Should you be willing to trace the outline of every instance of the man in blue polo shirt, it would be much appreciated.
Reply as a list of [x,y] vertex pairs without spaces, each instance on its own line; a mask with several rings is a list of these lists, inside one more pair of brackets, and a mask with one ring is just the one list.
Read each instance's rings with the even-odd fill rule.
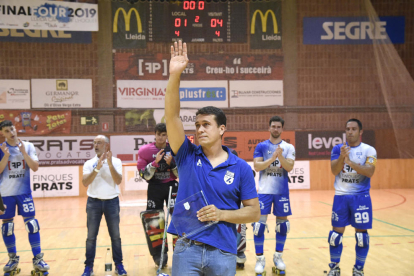
[[[186,239],[181,239],[177,242],[173,257],[172,275],[220,275],[227,276],[236,274],[236,264],[237,242],[235,224],[254,222],[260,219],[260,211],[254,179],[249,165],[243,160],[232,154],[229,149],[221,144],[221,138],[225,131],[226,125],[226,118],[224,113],[221,109],[210,106],[199,109],[196,115],[196,136],[201,146],[194,145],[186,138],[179,114],[180,110],[180,99],[179,95],[180,75],[187,65],[188,61],[186,44],[180,41],[171,47],[170,75],[167,87],[165,101],[165,116],[170,145],[173,151],[178,169],[180,182],[176,199],[177,203],[202,190],[209,205],[202,208],[195,214],[201,222],[216,221],[217,223]],[[179,234],[172,223],[168,229],[170,233]],[[179,206],[176,205],[172,218],[173,223]],[[242,201],[244,208],[239,208]]]

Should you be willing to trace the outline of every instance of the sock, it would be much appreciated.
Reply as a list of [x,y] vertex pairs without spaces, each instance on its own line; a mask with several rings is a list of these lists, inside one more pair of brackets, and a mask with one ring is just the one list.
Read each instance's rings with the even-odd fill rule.
[[282,235],[281,233],[277,232],[276,233],[276,251],[281,252],[283,252],[285,243],[287,238],[287,235]]
[[[13,220],[11,220],[4,223],[3,222],[2,229],[2,233],[4,242],[6,247],[9,254],[12,253],[16,254],[16,240],[14,232],[14,227]],[[11,235],[7,235],[10,234],[11,232]]]
[[[40,234],[38,230],[36,233],[29,233],[28,236],[30,244],[32,248],[32,252],[35,257],[37,255],[42,252],[41,251]],[[24,221],[25,223],[34,218],[25,218]]]
[[259,237],[255,235],[254,236],[255,250],[256,254],[263,254],[264,244],[265,237],[264,234],[263,235]]

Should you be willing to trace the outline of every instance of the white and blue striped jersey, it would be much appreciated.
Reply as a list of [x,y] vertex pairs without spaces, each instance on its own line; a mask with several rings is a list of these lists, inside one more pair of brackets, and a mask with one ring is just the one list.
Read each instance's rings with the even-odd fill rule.
[[[0,192],[3,197],[8,196],[13,196],[31,193],[30,178],[30,169],[23,157],[23,156],[18,147],[19,146],[11,146],[5,142],[9,150],[10,155],[8,159],[8,163],[2,173],[0,173]],[[27,153],[34,161],[38,161],[38,159],[35,148],[33,144],[29,142],[23,142]],[[0,161],[5,156],[2,150],[0,150]]]
[[[335,181],[334,185],[336,195],[355,195],[360,194],[369,193],[370,187],[370,178],[363,175],[359,174],[348,165],[344,163],[343,169],[339,174],[335,176]],[[357,147],[351,147],[349,157],[351,161],[360,165],[364,165],[367,163],[376,164],[377,157],[377,153],[375,149],[371,146],[367,144],[361,142]],[[331,161],[338,159],[340,156],[340,149],[342,146],[342,144],[338,144],[332,149],[331,156]]]
[[[288,177],[288,173],[282,166],[278,158],[268,167],[264,170],[260,171],[259,184],[259,194],[289,194]],[[273,144],[269,139],[258,144],[255,149],[254,154],[254,158],[263,157],[263,161],[270,159],[275,151],[279,145],[283,150],[282,156],[286,159],[290,159],[295,160],[295,150],[294,146],[282,140],[279,144]]]

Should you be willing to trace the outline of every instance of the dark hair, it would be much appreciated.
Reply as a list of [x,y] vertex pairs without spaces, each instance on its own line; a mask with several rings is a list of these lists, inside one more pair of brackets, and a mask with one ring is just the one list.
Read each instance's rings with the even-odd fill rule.
[[224,112],[219,108],[212,106],[208,106],[201,108],[196,112],[196,116],[201,115],[215,115],[215,118],[214,118],[218,126],[224,125],[225,127],[226,125],[226,116]]
[[3,127],[12,127],[13,125],[13,123],[9,120],[5,120],[1,122],[0,125],[0,129],[1,131]]
[[155,125],[154,131],[155,133],[159,132],[160,133],[167,132],[166,125],[165,123],[159,123]]
[[270,118],[269,122],[269,126],[270,126],[272,122],[281,122],[283,128],[284,126],[284,121],[281,117],[277,116],[274,116]]
[[360,120],[353,118],[351,119],[350,119],[346,122],[346,126],[349,122],[356,122],[358,124],[359,130],[362,130],[362,124]]

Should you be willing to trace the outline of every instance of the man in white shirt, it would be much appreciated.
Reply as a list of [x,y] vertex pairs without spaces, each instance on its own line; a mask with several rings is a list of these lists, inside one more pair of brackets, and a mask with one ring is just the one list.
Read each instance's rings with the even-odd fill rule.
[[94,145],[96,156],[85,163],[83,169],[83,185],[88,188],[87,192],[88,198],[86,212],[87,210],[87,222],[88,234],[86,242],[86,253],[85,270],[82,276],[89,276],[93,275],[93,266],[96,250],[96,241],[102,216],[104,214],[112,244],[113,258],[115,265],[115,273],[119,275],[127,275],[122,262],[122,252],[119,226],[120,222],[120,209],[118,196],[120,193],[119,186],[122,180],[122,163],[120,159],[113,157],[111,151],[109,151],[109,140],[106,136],[98,135],[94,140]]

